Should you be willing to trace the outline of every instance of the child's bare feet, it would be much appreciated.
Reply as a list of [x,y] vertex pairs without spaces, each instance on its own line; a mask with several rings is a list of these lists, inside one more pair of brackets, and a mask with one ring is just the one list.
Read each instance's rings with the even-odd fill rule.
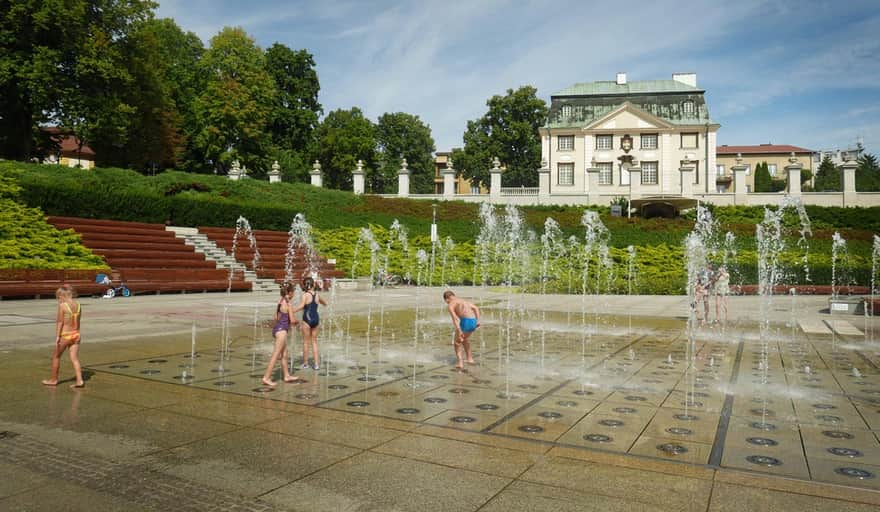
[[84,388],[84,382],[77,382],[77,383],[70,385],[70,387],[71,389]]
[[460,370],[464,369],[463,368],[463,364],[462,363],[458,363],[454,368]]
[[272,387],[276,386],[277,383],[266,378],[262,378],[261,381],[264,385]]
[[470,360],[468,360],[467,363],[473,365],[478,364],[472,359]]
[[290,376],[283,378],[284,383],[291,383],[300,382],[302,379],[298,377]]
[[52,387],[57,386],[58,382],[57,380],[45,379],[47,380],[42,380],[42,383],[43,385]]

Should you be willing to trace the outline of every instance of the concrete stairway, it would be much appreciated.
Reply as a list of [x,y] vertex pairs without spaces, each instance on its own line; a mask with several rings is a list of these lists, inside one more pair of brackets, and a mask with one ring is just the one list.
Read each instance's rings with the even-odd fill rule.
[[197,228],[169,226],[165,230],[173,232],[177,238],[182,238],[186,244],[192,246],[196,252],[204,254],[206,259],[215,263],[218,268],[229,270],[230,268],[243,272],[245,281],[251,282],[253,292],[270,292],[277,293],[278,286],[273,279],[258,278],[255,272],[246,268],[243,264],[238,262],[222,248],[218,247],[216,243],[208,238],[205,234],[200,233]]

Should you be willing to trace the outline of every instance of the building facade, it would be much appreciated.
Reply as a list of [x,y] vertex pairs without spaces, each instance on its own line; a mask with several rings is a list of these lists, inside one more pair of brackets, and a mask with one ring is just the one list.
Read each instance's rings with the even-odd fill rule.
[[865,151],[863,142],[860,137],[855,144],[844,149],[834,149],[822,150],[814,152],[812,156],[813,168],[817,169],[825,157],[829,158],[834,165],[839,166],[849,160],[857,160],[861,158]]
[[43,163],[52,164],[57,164],[69,167],[76,167],[86,169],[91,169],[95,167],[95,151],[87,145],[79,146],[74,136],[67,133],[56,127],[42,127],[41,131],[49,135],[49,136],[58,147],[54,150],[49,152],[43,159]]
[[[444,194],[444,181],[442,171],[449,167],[449,160],[451,156],[452,152],[436,152],[434,162],[434,194],[440,195]],[[454,183],[455,190],[453,195],[470,195],[485,194],[489,192],[483,187],[476,185],[472,185],[470,179],[465,178],[460,175],[456,175]]]
[[[541,129],[543,172],[550,174],[540,193],[551,195],[607,194],[631,195],[634,184],[642,196],[687,195],[691,192],[715,192],[715,152],[717,130],[721,126],[711,119],[704,97],[705,91],[697,87],[696,75],[691,73],[674,73],[672,80],[628,81],[625,73],[619,73],[616,80],[576,84],[552,95],[547,123]],[[685,173],[680,172],[683,166],[691,170]],[[690,183],[682,184],[683,175]]]
[[741,158],[741,163],[746,166],[746,194],[754,191],[754,170],[759,163],[767,162],[771,179],[776,180],[786,181],[787,177],[784,169],[788,165],[792,152],[803,165],[805,170],[811,170],[812,150],[790,145],[760,144],[756,145],[730,146],[724,145],[716,147],[716,171],[715,176],[716,192],[734,192],[732,167],[736,165],[738,154]]

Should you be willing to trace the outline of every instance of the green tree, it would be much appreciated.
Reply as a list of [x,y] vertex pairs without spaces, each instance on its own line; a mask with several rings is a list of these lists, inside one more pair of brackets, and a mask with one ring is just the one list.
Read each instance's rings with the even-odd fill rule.
[[325,187],[351,191],[352,183],[352,171],[356,168],[357,160],[363,160],[369,191],[380,192],[384,190],[386,183],[376,171],[376,140],[374,124],[364,116],[358,107],[347,110],[340,109],[330,112],[316,130],[316,146],[313,152],[314,158],[321,162]]
[[402,112],[383,114],[378,120],[376,131],[376,138],[379,150],[377,175],[381,175],[385,193],[396,192],[396,177],[401,167],[402,159],[406,159],[410,174],[411,193],[433,193],[433,154],[435,146],[430,127],[421,121],[418,116]]
[[102,163],[150,171],[162,168],[179,167],[182,162],[193,158],[190,141],[195,125],[193,105],[200,83],[196,70],[203,48],[200,40],[194,33],[185,33],[170,19],[155,19],[148,21],[134,33],[126,47],[127,61],[136,86],[128,89],[125,100],[137,108],[137,113],[130,126],[128,139],[121,145],[112,140],[99,140],[94,146]]
[[128,128],[138,109],[126,100],[127,91],[135,85],[127,64],[126,48],[132,35],[152,14],[155,3],[138,0],[71,0],[63,2],[50,2],[35,0],[9,0],[0,4],[0,140],[0,155],[8,158],[23,159],[34,155],[40,123],[53,122],[59,124],[75,136],[80,145],[103,140],[126,141]]
[[772,192],[773,190],[772,178],[770,176],[768,162],[762,162],[757,164],[754,175],[754,192]]
[[537,97],[537,90],[530,86],[523,86],[516,90],[508,89],[505,96],[495,95],[487,101],[488,111],[480,118],[469,122],[463,136],[464,149],[453,151],[454,166],[463,175],[471,179],[474,184],[478,183],[488,186],[492,158],[497,157],[506,169],[502,176],[503,183],[507,186],[537,186],[541,155],[541,146],[538,130],[546,121],[548,109],[545,102]]
[[234,160],[238,160],[256,176],[264,175],[271,163],[268,159],[271,142],[269,128],[275,94],[275,87],[272,79],[266,71],[263,52],[241,27],[226,27],[211,39],[210,46],[201,60],[199,70],[206,78],[204,89],[195,102],[196,119],[199,127],[195,140],[197,149],[203,152],[216,172],[226,170]]
[[856,170],[856,191],[880,191],[880,167],[876,158],[873,154],[865,153],[858,161],[858,166]]
[[306,50],[294,51],[282,44],[276,43],[266,50],[265,60],[266,70],[273,78],[277,92],[274,103],[270,128],[273,143],[281,148],[302,151],[306,150],[311,142],[323,110],[318,100],[320,85],[313,56]]
[[314,142],[315,130],[319,122],[319,118],[323,110],[318,100],[320,85],[313,56],[306,50],[294,51],[282,44],[275,43],[265,51],[266,70],[273,79],[276,87],[276,94],[269,127],[275,151],[273,157],[281,166],[285,180],[293,181],[308,181],[309,161],[307,153]]
[[842,186],[841,179],[842,175],[839,167],[833,164],[827,154],[823,159],[816,173],[814,185],[814,190],[818,192],[829,191],[842,191]]

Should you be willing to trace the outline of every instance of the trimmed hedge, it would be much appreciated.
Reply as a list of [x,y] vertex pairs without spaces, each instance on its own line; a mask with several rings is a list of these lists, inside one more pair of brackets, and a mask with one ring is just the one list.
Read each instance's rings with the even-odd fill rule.
[[[314,228],[320,252],[337,260],[338,267],[349,274],[359,228],[371,226],[379,239],[387,235],[385,229],[397,218],[410,231],[412,255],[420,248],[430,252],[429,230],[433,210],[429,201],[362,196],[295,183],[271,183],[253,180],[231,181],[224,177],[169,171],[150,178],[129,170],[106,168],[90,170],[0,161],[0,176],[7,177],[2,183],[21,185],[20,197],[31,206],[41,206],[48,214],[193,226],[233,226],[240,215],[246,217],[254,228],[287,231],[295,214],[303,212]],[[693,217],[680,219],[650,219],[611,217],[607,208],[596,207],[611,234],[611,256],[623,268],[629,244],[637,248],[640,277],[634,290],[644,293],[678,293],[684,289],[682,240],[693,228]],[[836,229],[847,239],[850,259],[845,278],[857,284],[870,283],[872,233],[880,230],[880,208],[834,208],[806,207],[813,226],[810,262],[812,284],[830,283],[830,258],[831,236]],[[473,242],[479,230],[479,205],[460,202],[442,202],[437,210],[440,240],[450,237],[456,244],[448,263],[449,282],[469,282],[474,279]],[[710,207],[722,230],[736,234],[739,259],[732,265],[732,284],[756,282],[755,225],[764,218],[764,207]],[[521,208],[526,225],[539,234],[547,217],[555,218],[564,236],[584,236],[580,221],[585,208],[571,206],[538,206]],[[390,263],[390,270],[399,274],[414,273],[414,263],[395,256]],[[611,286],[618,291],[627,290],[626,276],[616,275]],[[548,282],[548,290],[566,291],[567,278]],[[438,255],[433,282],[439,282],[441,269]],[[783,258],[793,262],[798,255],[792,252]],[[786,220],[790,227],[795,226],[795,217]],[[807,276],[795,275],[800,283]],[[357,268],[368,268],[361,261]],[[530,275],[540,274],[535,268]]]

